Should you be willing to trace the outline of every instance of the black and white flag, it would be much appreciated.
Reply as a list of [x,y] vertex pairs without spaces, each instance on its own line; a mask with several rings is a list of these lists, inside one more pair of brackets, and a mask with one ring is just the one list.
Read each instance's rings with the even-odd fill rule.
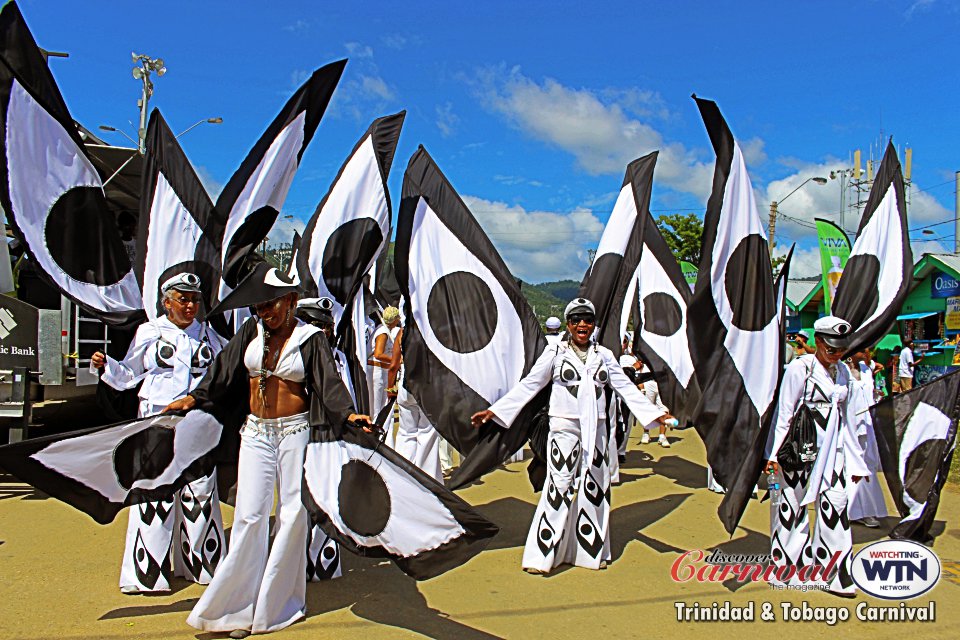
[[395,271],[405,302],[406,321],[402,342],[405,370],[404,385],[440,433],[465,457],[451,481],[456,488],[491,470],[522,447],[529,434],[530,419],[548,398],[548,391],[532,401],[509,430],[490,424],[475,430],[470,425],[470,415],[487,408],[514,386],[529,370],[547,344],[538,322],[506,265],[472,214],[424,148],[420,147],[410,160],[404,178],[395,247]]
[[613,351],[615,355],[621,355],[623,333],[626,328],[626,321],[632,305],[627,301],[628,291],[634,283],[642,246],[643,227],[649,215],[654,169],[658,155],[656,151],[629,163],[622,186],[601,238],[593,262],[582,282],[578,296],[590,300],[596,307],[598,342]]
[[712,190],[705,215],[701,258],[696,289],[688,307],[688,338],[702,396],[693,422],[705,444],[708,461],[718,482],[728,489],[718,512],[728,532],[735,529],[764,464],[754,444],[763,427],[768,429],[776,409],[776,394],[782,367],[764,365],[783,352],[778,309],[767,242],[754,199],[754,193],[741,151],[715,102],[695,98],[717,157]]
[[102,525],[110,523],[121,509],[132,504],[167,499],[188,483],[212,472],[223,426],[210,414],[195,409],[184,417],[170,414],[154,416],[120,424],[42,437],[0,447],[0,467],[24,482],[85,513]]
[[337,323],[363,283],[363,279],[389,242],[391,206],[387,183],[405,114],[401,112],[374,121],[356,145],[306,226],[298,259],[304,289],[310,297],[329,297],[334,303],[333,317]]
[[43,273],[68,297],[107,322],[131,326],[143,320],[141,293],[117,226],[104,194],[102,178],[87,155],[77,129],[43,56],[14,1],[0,9],[0,138],[3,152],[0,156],[0,200],[11,226]]
[[499,529],[461,499],[407,460],[360,429],[346,429],[339,439],[309,443],[306,452],[303,499],[313,521],[348,550],[359,555],[390,558],[403,571],[417,580],[430,579],[462,564],[484,549]]
[[882,464],[890,490],[902,519],[891,532],[889,537],[927,542],[940,500],[940,495],[948,476],[956,444],[958,412],[960,408],[960,371],[956,371],[907,392],[888,397],[870,408],[872,420]]
[[627,299],[633,301],[635,324],[633,343],[633,352],[648,363],[656,379],[659,393],[665,404],[682,426],[689,425],[700,398],[700,390],[695,373],[688,336],[688,307],[692,294],[679,265],[647,210],[642,235],[642,250],[632,286]]
[[330,298],[334,303],[333,313],[339,344],[347,356],[359,411],[368,410],[366,371],[368,354],[365,320],[365,301],[361,291],[365,276],[388,245],[390,237],[391,204],[387,183],[405,114],[401,112],[374,121],[358,142],[306,226],[298,258],[298,267],[305,291],[311,296]]
[[913,261],[908,232],[905,192],[901,166],[894,147],[890,141],[876,175],[860,224],[857,237],[847,262],[831,308],[833,314],[849,322],[854,329],[847,352],[852,353],[875,344],[886,334],[894,323],[912,284]]
[[347,60],[340,60],[318,69],[291,97],[257,142],[224,188],[216,203],[216,209],[221,219],[222,229],[220,240],[222,275],[226,288],[237,287],[244,260],[266,236],[279,214],[303,154],[316,130],[342,74]]
[[213,204],[173,133],[156,109],[151,116],[147,131],[137,249],[136,273],[142,287],[144,309],[150,321],[165,314],[160,287],[168,278],[188,271],[199,276],[206,306],[199,315],[199,320],[216,304],[220,275],[220,264]]

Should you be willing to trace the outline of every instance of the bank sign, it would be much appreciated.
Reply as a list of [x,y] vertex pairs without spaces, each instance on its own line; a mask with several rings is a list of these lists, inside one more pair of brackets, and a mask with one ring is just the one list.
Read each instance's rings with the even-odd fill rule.
[[952,276],[941,271],[935,270],[931,276],[931,298],[944,298],[960,296],[960,281]]
[[38,367],[38,310],[30,305],[10,296],[0,295],[0,370],[9,371],[18,366],[24,366],[35,371]]

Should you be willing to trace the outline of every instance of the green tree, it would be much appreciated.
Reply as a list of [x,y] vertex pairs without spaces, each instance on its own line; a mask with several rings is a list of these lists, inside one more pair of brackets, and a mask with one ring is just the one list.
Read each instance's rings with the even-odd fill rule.
[[678,260],[685,260],[699,266],[703,228],[703,222],[696,214],[690,213],[688,214],[668,214],[660,215],[657,219],[657,225],[670,249]]

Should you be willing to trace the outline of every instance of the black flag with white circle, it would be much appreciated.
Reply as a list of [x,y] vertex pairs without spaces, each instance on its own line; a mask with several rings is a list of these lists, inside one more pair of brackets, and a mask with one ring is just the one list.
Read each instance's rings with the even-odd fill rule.
[[143,293],[143,305],[149,320],[164,315],[161,286],[167,279],[180,273],[189,272],[200,276],[202,295],[207,306],[198,313],[200,321],[217,302],[220,270],[216,221],[211,200],[173,133],[158,110],[153,110],[147,131],[135,271]]
[[628,291],[633,283],[641,253],[644,226],[648,218],[654,169],[659,152],[655,151],[630,163],[627,167],[622,187],[602,235],[592,264],[583,278],[578,296],[590,300],[595,305],[598,336],[599,342],[617,355],[621,354],[623,334],[631,306],[627,298]]
[[527,440],[534,413],[547,402],[548,390],[531,402],[511,428],[505,430],[491,423],[476,430],[470,426],[470,415],[485,409],[510,390],[530,369],[546,345],[539,323],[506,265],[465,204],[422,146],[413,155],[405,172],[395,247],[395,269],[404,300],[406,322],[402,342],[405,371],[404,385],[439,432],[465,457],[451,481],[456,488],[488,472],[522,447]]
[[859,227],[857,238],[853,245],[831,308],[833,314],[849,322],[854,329],[847,351],[851,353],[876,344],[892,327],[912,286],[913,259],[908,232],[905,191],[901,167],[894,146],[890,141],[876,175]]
[[124,506],[143,502],[169,499],[182,486],[213,472],[223,426],[210,414],[195,409],[185,416],[166,414],[113,425],[42,437],[0,447],[0,467],[24,482],[85,513],[101,524],[108,524]]
[[890,537],[928,542],[942,491],[948,477],[956,444],[958,414],[960,410],[960,371],[956,371],[910,391],[889,397],[870,408],[871,415],[883,469],[901,519],[891,532]]
[[347,60],[341,60],[327,65],[315,71],[287,102],[225,186],[216,203],[216,207],[222,227],[220,245],[223,280],[227,288],[235,287],[242,275],[242,266],[245,259],[267,235],[282,207],[303,154],[318,126],[342,74]]
[[16,4],[9,1],[0,11],[0,143],[4,152],[0,155],[0,200],[10,225],[46,278],[65,295],[89,311],[111,324],[132,326],[144,320],[140,290],[112,212],[103,191],[103,179],[88,156],[75,124],[51,73]]
[[700,264],[695,292],[689,303],[687,332],[701,396],[693,422],[705,444],[708,460],[716,479],[729,490],[721,506],[720,517],[729,533],[734,530],[749,497],[732,491],[742,467],[744,456],[751,450],[759,432],[773,417],[776,407],[775,398],[782,367],[762,366],[782,352],[781,332],[770,259],[765,232],[756,207],[753,190],[742,153],[716,104],[694,97],[717,156],[712,191],[705,214]]
[[689,302],[692,294],[677,261],[656,225],[649,211],[645,211],[642,238],[642,251],[627,299],[633,301],[635,325],[633,337],[633,351],[648,364],[656,379],[660,395],[668,409],[678,420],[681,425],[690,425],[694,411],[699,401],[700,391],[694,369],[687,332]]
[[499,529],[478,513],[468,504],[424,472],[375,438],[359,429],[346,429],[338,440],[322,432],[307,448],[304,470],[303,499],[313,522],[348,550],[359,555],[390,558],[403,571],[417,580],[433,578],[462,564],[484,549]]

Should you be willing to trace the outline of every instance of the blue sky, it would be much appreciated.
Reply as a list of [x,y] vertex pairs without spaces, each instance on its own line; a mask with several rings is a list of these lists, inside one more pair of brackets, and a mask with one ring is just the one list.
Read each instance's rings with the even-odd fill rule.
[[[956,70],[960,2],[942,0],[821,2],[474,2],[174,2],[150,3],[23,0],[20,7],[41,47],[71,53],[50,63],[74,117],[91,129],[107,123],[134,135],[140,83],[131,77],[130,51],[164,58],[169,72],[156,80],[155,105],[178,132],[204,117],[221,116],[224,124],[198,126],[180,141],[214,196],[295,87],[315,68],[341,57],[350,60],[327,114],[307,152],[282,214],[295,216],[278,225],[271,237],[282,241],[313,212],[349,151],[374,118],[406,108],[408,114],[390,181],[396,211],[405,164],[419,143],[425,146],[472,209],[516,275],[532,282],[582,276],[589,248],[596,246],[629,160],[660,148],[651,209],[660,212],[703,212],[715,161],[690,93],[716,100],[744,149],[764,221],[770,200],[780,199],[807,178],[849,166],[855,148],[879,160],[887,136],[914,149],[911,228],[954,219],[954,172],[960,168]],[[810,182],[780,206],[789,217],[810,222],[815,215],[838,220],[841,193],[838,180],[822,187]],[[801,248],[794,273],[807,276],[819,269],[810,228],[783,218],[778,225],[778,245],[795,240]],[[933,227],[934,236],[914,232],[916,253],[954,248],[953,222]],[[118,134],[102,134],[110,143],[125,143]],[[856,229],[855,215],[847,214],[846,228]]]

